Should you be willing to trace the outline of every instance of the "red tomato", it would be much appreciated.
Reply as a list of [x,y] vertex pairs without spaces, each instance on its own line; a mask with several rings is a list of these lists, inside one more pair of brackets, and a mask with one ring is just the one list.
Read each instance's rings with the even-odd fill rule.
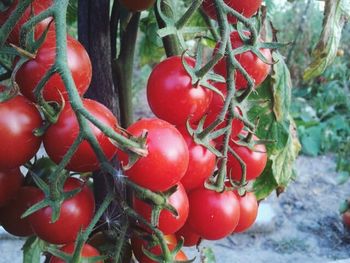
[[[37,52],[35,59],[29,61],[22,65],[16,74],[16,81],[19,86],[21,93],[32,101],[36,101],[33,91],[41,79],[54,63],[56,58],[56,40],[55,33],[51,32],[47,37],[45,41]],[[67,35],[67,49],[68,67],[72,74],[77,89],[81,97],[86,91],[90,85],[92,74],[92,68],[90,59],[85,49],[78,41]],[[60,92],[65,100],[68,100],[68,95],[64,83],[58,73],[55,73],[46,84],[43,91],[44,98],[48,101],[52,101],[61,102],[61,100]]]
[[[174,216],[170,211],[164,209],[160,214],[158,227],[165,235],[172,234],[179,230],[185,223],[188,216],[189,209],[188,198],[185,189],[180,182],[178,185],[177,191],[171,195],[168,199],[168,203],[174,207],[178,211],[178,216]],[[135,197],[134,200],[133,207],[139,214],[150,222],[151,220],[152,209],[151,205],[150,205]]]
[[[64,244],[74,242],[79,232],[80,231],[85,229],[89,224],[94,214],[95,206],[94,196],[90,188],[77,178],[71,178],[73,177],[67,179],[64,185],[64,191],[68,192],[81,187],[81,191],[73,197],[62,202],[59,219],[55,223],[51,223],[52,211],[52,207],[46,207],[36,212],[28,217],[34,231],[39,238],[53,244]],[[44,193],[40,191],[40,192],[31,198],[31,204],[34,204],[40,201],[44,198]]]
[[[216,93],[214,93],[213,98],[210,105],[208,110],[206,119],[204,124],[204,128],[206,128],[207,127],[217,119],[224,105],[224,101],[222,97]],[[232,126],[231,137],[235,137],[241,132],[244,127],[244,123],[238,119],[234,119],[232,123]],[[214,83],[214,86],[222,92],[225,97],[226,97],[227,93],[226,83]],[[222,135],[214,140],[216,144],[217,148],[219,148],[223,145],[224,136]],[[224,128],[227,124],[226,120],[223,123],[219,125],[216,129],[217,130]],[[242,114],[241,110],[237,107],[235,109],[236,114],[237,113]]]
[[[148,102],[154,114],[160,118],[176,125],[185,125],[187,120],[190,118],[191,122],[195,123],[201,119],[207,110],[212,98],[212,91],[199,85],[193,86],[191,76],[186,71],[182,64],[182,60],[180,56],[173,56],[159,63],[153,70],[149,78],[147,86],[147,94]],[[192,58],[186,57],[186,62],[192,67],[194,67],[195,62]]]
[[[23,15],[17,23],[10,34],[7,42],[11,43],[19,47],[20,30],[24,23],[28,21],[31,16],[32,11],[34,17],[51,6],[53,1],[51,0],[34,0],[31,5],[25,11]],[[11,14],[15,9],[18,3],[18,0],[14,0],[11,6],[4,12],[0,12],[0,28],[4,24]],[[52,19],[53,18],[47,18],[36,25],[35,30],[35,39],[38,39],[48,26]],[[51,31],[53,28],[51,24],[50,29]]]
[[15,168],[13,169],[0,171],[0,207],[1,207],[7,204],[10,200],[14,198],[21,187],[23,183],[24,178],[19,168]]
[[131,11],[135,12],[140,11],[146,10],[155,4],[155,0],[144,0],[140,1],[130,0],[121,0],[121,2],[125,7]]
[[[78,135],[79,131],[79,126],[74,112],[68,103],[61,113],[57,122],[48,129],[44,136],[44,146],[49,156],[54,162],[59,163],[62,159]],[[94,171],[100,168],[99,162],[92,148],[88,142],[85,139],[80,145],[67,166],[68,170],[79,172],[89,172]],[[118,123],[116,117],[103,105],[93,100],[83,99],[83,103],[85,107],[93,116],[112,129],[116,129]],[[108,137],[104,135],[102,131],[92,124],[90,123],[91,128],[106,156],[110,159],[113,157],[116,152],[117,148],[113,145]]]
[[[156,262],[152,260],[145,255],[142,250],[142,247],[148,250],[152,253],[156,255],[161,255],[162,251],[159,245],[153,246],[148,246],[147,242],[146,241],[139,238],[133,238],[131,239],[132,249],[137,260],[141,263],[156,263]],[[180,261],[184,261],[188,260],[187,256],[181,251],[179,251],[176,256],[174,260]],[[168,243],[169,244],[168,246],[171,252],[175,247],[177,243]]]
[[[267,156],[266,149],[265,145],[261,144],[256,144],[252,150],[247,147],[238,145],[236,142],[238,141],[238,137],[230,141],[230,146],[236,153],[242,159],[246,165],[246,180],[252,180],[258,177],[263,171],[266,165],[267,161]],[[230,172],[231,170],[231,178],[237,181],[240,181],[242,177],[242,169],[240,164],[238,160],[230,153],[228,154],[227,171]],[[257,141],[258,139],[255,135],[252,140]]]
[[0,222],[4,229],[12,235],[19,236],[23,237],[32,235],[33,231],[29,222],[28,218],[21,219],[21,217],[28,208],[32,206],[32,204],[30,201],[32,197],[36,195],[41,191],[37,188],[33,187],[22,187],[17,194],[16,198],[14,199],[4,207],[0,208]]
[[239,201],[240,207],[240,216],[238,224],[233,232],[237,233],[245,231],[253,225],[256,219],[258,211],[258,203],[255,194],[252,192],[247,192],[244,196],[240,196],[236,191],[235,193]]
[[20,95],[0,104],[0,169],[3,170],[18,167],[30,160],[35,155],[39,148],[43,138],[34,136],[33,131],[42,125],[42,120],[39,112],[33,103],[32,103],[24,97]]
[[[238,0],[224,0],[225,4],[240,13],[244,16],[248,18],[252,16],[257,12],[260,7],[262,3],[262,0],[246,0],[242,1]],[[204,0],[202,6],[206,14],[213,19],[217,20],[216,11],[213,0]],[[237,20],[234,16],[230,15],[228,17],[229,23],[233,24],[237,24]]]
[[183,238],[184,240],[184,246],[189,247],[195,246],[198,245],[201,239],[201,237],[191,229],[191,228],[186,222],[185,224],[180,230],[176,232],[176,236],[178,239]]
[[181,180],[181,182],[186,190],[188,192],[193,189],[203,185],[206,180],[211,176],[214,171],[216,164],[216,156],[206,148],[204,146],[196,144],[193,139],[189,134],[185,126],[178,129],[183,136],[187,144],[189,151],[189,163],[188,168],[184,176]]
[[187,222],[192,230],[203,238],[209,240],[216,240],[224,238],[233,232],[238,223],[240,215],[240,209],[238,199],[232,191],[225,191],[220,193],[203,188],[197,188],[189,193],[189,198],[190,210],[188,220]]
[[[88,244],[84,244],[81,254],[83,260],[84,259],[91,257],[94,257],[101,256],[98,250],[92,246]],[[75,245],[74,243],[70,243],[70,244],[64,246],[60,249],[61,251],[66,253],[72,255],[74,251]],[[56,257],[52,257],[49,262],[50,263],[65,263],[65,261],[61,259]],[[102,259],[101,261],[96,261],[96,263],[103,263]]]
[[346,228],[350,229],[350,212],[349,210],[347,211],[346,212],[342,214],[342,219],[343,223]]
[[[148,155],[138,160],[130,169],[125,171],[125,174],[134,182],[153,191],[164,191],[177,184],[184,175],[187,169],[189,161],[189,155],[187,145],[179,131],[172,125],[165,121],[154,118],[152,119],[142,119],[130,126],[127,130],[130,133],[135,136],[140,136],[144,131],[148,131],[147,140]],[[126,153],[118,151],[119,160],[125,165],[128,161]]]
[[[258,86],[265,80],[271,69],[270,65],[265,63],[260,59],[256,55],[250,51],[248,51],[241,54],[234,56],[237,60],[252,78],[255,82],[256,87]],[[235,71],[235,75],[236,89],[243,89],[247,88],[247,82],[243,75],[239,72]],[[214,70],[217,73],[225,77],[227,76],[226,65],[226,56],[215,65]],[[243,45],[243,43],[239,36],[238,31],[233,31],[230,36],[232,44],[232,48],[235,49]],[[271,52],[269,49],[260,49],[260,51],[268,61],[272,61]],[[216,53],[219,44],[218,43],[213,53]],[[251,34],[247,31],[244,33],[248,36]]]

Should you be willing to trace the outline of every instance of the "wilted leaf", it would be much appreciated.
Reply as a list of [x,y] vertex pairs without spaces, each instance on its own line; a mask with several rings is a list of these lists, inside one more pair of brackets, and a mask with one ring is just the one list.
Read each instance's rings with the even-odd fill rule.
[[308,80],[317,76],[321,75],[325,70],[334,60],[336,56],[340,41],[343,28],[346,20],[350,18],[350,0],[326,0],[325,9],[325,15],[323,25],[323,30],[319,41],[315,49],[312,54],[313,60],[304,73],[304,79]]

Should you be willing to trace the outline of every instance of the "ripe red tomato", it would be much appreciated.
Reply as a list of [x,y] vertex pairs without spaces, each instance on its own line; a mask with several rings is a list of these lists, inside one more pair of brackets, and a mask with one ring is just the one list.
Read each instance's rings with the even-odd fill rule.
[[[154,118],[152,119],[142,119],[130,126],[127,130],[130,133],[135,136],[140,136],[144,131],[148,131],[147,140],[148,155],[138,160],[130,169],[125,171],[125,174],[134,182],[153,191],[164,191],[177,184],[184,175],[187,169],[189,161],[189,155],[187,145],[179,131],[172,125],[165,121]],[[118,151],[118,155],[119,159],[124,165],[128,163],[127,154],[121,151]]]
[[[265,80],[271,69],[270,65],[265,63],[260,59],[256,55],[250,51],[248,51],[241,54],[234,56],[237,60],[252,78],[255,82],[256,87],[258,86]],[[227,76],[226,65],[226,56],[215,65],[214,70],[217,73],[225,77]],[[243,89],[247,88],[247,82],[243,75],[239,72],[235,72],[235,77],[236,89]],[[243,43],[239,36],[238,31],[233,31],[230,36],[232,44],[232,48],[235,49],[243,45]],[[271,51],[268,49],[260,49],[260,51],[268,61],[272,61]],[[215,54],[219,46],[218,43],[213,53]],[[247,31],[244,33],[248,36],[251,34]]]
[[[36,101],[33,91],[41,79],[54,63],[56,58],[56,38],[54,32],[50,32],[42,46],[38,49],[35,59],[29,61],[22,65],[16,74],[16,81],[19,86],[21,93],[32,101]],[[86,91],[90,85],[92,74],[92,68],[90,59],[84,47],[76,40],[68,35],[67,38],[67,49],[68,67],[72,74],[77,89],[81,97]],[[68,94],[61,78],[58,73],[55,73],[46,84],[43,91],[44,98],[48,101],[52,101],[61,102],[60,92],[66,101],[68,100]]]
[[182,237],[184,240],[184,246],[189,247],[190,247],[198,245],[201,239],[201,237],[196,233],[192,230],[188,223],[185,223],[185,224],[180,230],[176,232],[176,237],[180,240]]
[[[253,149],[249,149],[249,148],[245,146],[241,146],[237,144],[238,138],[236,138],[230,141],[230,146],[243,161],[246,165],[246,180],[252,180],[258,177],[263,171],[266,165],[267,161],[267,156],[266,149],[265,145],[261,144],[256,144]],[[242,176],[242,169],[240,164],[238,160],[230,153],[228,154],[227,171],[230,172],[231,170],[231,178],[237,181],[240,181]],[[254,141],[260,140],[255,136],[252,137]]]
[[19,168],[15,168],[13,169],[0,171],[0,207],[1,207],[7,204],[10,200],[14,198],[21,187],[23,182],[24,177],[23,176]]
[[239,201],[240,207],[240,216],[238,224],[233,232],[237,233],[245,231],[253,225],[256,219],[258,211],[258,203],[255,194],[252,192],[247,192],[244,196],[240,196],[236,191],[235,193]]
[[[61,113],[57,122],[48,129],[44,136],[44,146],[49,156],[54,162],[59,163],[62,159],[78,135],[79,131],[79,126],[74,112],[68,103]],[[80,145],[67,166],[68,170],[79,172],[89,172],[94,171],[100,168],[99,162],[92,148],[88,142],[85,139]],[[93,100],[83,99],[83,103],[86,108],[93,116],[112,129],[116,129],[118,122],[115,116],[103,105]],[[102,131],[92,124],[90,122],[90,126],[106,156],[110,159],[113,157],[116,152],[117,148],[113,145],[108,137],[104,135]]]
[[[98,250],[92,246],[88,244],[84,244],[83,248],[81,253],[82,259],[86,259],[90,257],[94,257],[101,256]],[[72,255],[74,251],[75,245],[74,243],[70,243],[70,244],[64,246],[60,249],[61,251],[66,253]],[[61,259],[56,257],[52,257],[49,262],[50,263],[65,263],[65,261]],[[96,261],[96,263],[103,263],[102,259],[101,261]]]
[[125,7],[131,11],[135,12],[140,11],[146,10],[155,4],[155,0],[144,0],[140,1],[130,0],[121,0],[121,2]]
[[0,104],[0,170],[18,167],[30,160],[35,155],[39,148],[43,138],[34,136],[33,131],[42,125],[42,120],[39,112],[33,103],[32,103],[24,97],[20,95]]
[[[238,0],[224,0],[225,3],[230,7],[240,13],[244,16],[248,18],[252,17],[258,10],[262,4],[262,0],[246,0],[242,1]],[[213,0],[204,0],[202,6],[206,14],[213,19],[217,20],[216,12]],[[237,24],[237,20],[234,16],[230,15],[228,17],[229,23],[233,24]]]
[[[52,5],[52,0],[34,0],[31,5],[25,11],[23,15],[17,23],[10,34],[7,42],[19,46],[20,30],[24,23],[28,21],[31,16],[32,11],[34,16],[35,16],[47,9]],[[11,14],[15,9],[19,1],[18,0],[14,0],[10,7],[5,11],[0,13],[0,28],[4,24]],[[35,39],[38,39],[41,35],[46,29],[50,22],[51,22],[52,18],[47,18],[36,25],[35,30]],[[52,30],[54,26],[50,25],[50,30]]]
[[[216,93],[213,93],[213,98],[210,105],[208,110],[206,119],[204,124],[204,128],[206,128],[207,127],[217,119],[224,105],[224,100],[221,96]],[[232,123],[232,127],[231,136],[235,137],[241,132],[244,127],[244,123],[238,119],[234,119]],[[225,97],[226,97],[227,93],[226,83],[214,83],[213,85],[222,92]],[[219,148],[223,145],[224,136],[222,135],[214,140],[217,148]],[[227,126],[227,122],[225,120],[223,123],[219,125],[216,129],[217,130],[221,129]],[[235,109],[236,113],[242,114],[241,110],[237,107]]]
[[[51,223],[52,209],[51,207],[46,207],[36,212],[28,217],[34,231],[39,238],[53,244],[66,244],[75,241],[77,234],[88,226],[94,214],[95,206],[94,196],[90,188],[79,179],[70,177],[67,180],[64,185],[64,191],[68,192],[81,187],[81,191],[73,197],[62,202],[59,219],[55,223]],[[40,201],[44,198],[44,194],[41,191],[30,199],[31,204],[34,204]]]
[[346,228],[350,229],[350,211],[346,211],[346,212],[342,214],[342,219],[343,223]]
[[16,198],[11,201],[4,207],[0,208],[0,222],[4,229],[12,235],[19,236],[23,237],[32,235],[33,231],[29,222],[28,218],[20,219],[23,214],[32,204],[30,201],[33,196],[37,195],[41,191],[37,188],[33,187],[22,187],[18,192]]
[[[131,238],[132,249],[137,260],[141,263],[156,263],[156,262],[152,260],[145,255],[142,250],[142,247],[148,250],[152,253],[156,255],[161,255],[162,251],[159,245],[154,246],[150,245],[147,244],[147,241],[141,239],[136,237]],[[187,256],[180,250],[176,255],[175,260],[180,261],[184,261],[188,260]],[[175,247],[177,243],[168,243],[168,246],[171,252]],[[173,239],[176,240],[176,238]]]
[[[172,234],[179,230],[185,223],[188,216],[189,208],[188,198],[185,189],[180,182],[178,185],[177,191],[171,195],[168,199],[168,203],[174,207],[178,211],[178,216],[174,216],[170,211],[164,209],[160,214],[158,227],[165,235]],[[133,207],[139,214],[150,222],[151,220],[152,209],[151,205],[150,205],[135,197],[133,203]]]
[[[182,64],[182,60],[180,56],[173,56],[159,63],[153,70],[149,78],[147,86],[147,94],[148,102],[154,114],[160,118],[176,125],[185,125],[188,118],[194,123],[200,120],[207,110],[212,98],[212,91],[199,85],[193,87],[191,77],[186,71]],[[194,67],[195,62],[192,58],[186,57],[185,60],[191,67]]]
[[189,198],[190,210],[188,220],[187,222],[192,230],[203,238],[209,240],[216,240],[221,239],[232,233],[237,225],[240,217],[240,209],[238,199],[232,191],[225,191],[220,193],[203,188],[197,188],[189,193],[188,198]]
[[189,163],[188,168],[184,176],[181,180],[181,182],[186,190],[188,192],[193,189],[203,185],[206,180],[211,176],[214,171],[216,164],[216,156],[206,148],[204,146],[196,144],[193,139],[189,134],[185,126],[178,128],[180,132],[183,136],[187,144],[189,151]]

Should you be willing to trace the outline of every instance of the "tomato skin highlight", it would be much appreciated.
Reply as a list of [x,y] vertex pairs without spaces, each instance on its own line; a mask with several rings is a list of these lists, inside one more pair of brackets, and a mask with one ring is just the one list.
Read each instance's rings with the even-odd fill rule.
[[[246,165],[246,180],[251,180],[255,179],[260,176],[265,168],[267,161],[267,153],[265,145],[261,144],[257,144],[251,149],[245,146],[241,146],[237,144],[238,138],[230,140],[230,146],[242,160]],[[231,170],[231,178],[236,181],[240,181],[242,177],[242,170],[241,165],[237,159],[230,153],[228,154],[227,171],[230,172]],[[252,137],[254,141],[260,140],[255,136]]]
[[131,11],[135,12],[142,11],[146,10],[154,5],[155,1],[156,0],[144,0],[140,1],[130,0],[121,0],[121,2],[125,7]]
[[182,237],[184,240],[184,246],[186,247],[190,247],[198,245],[201,239],[201,237],[196,233],[192,230],[188,223],[184,223],[186,224],[178,231],[175,234],[179,241]]
[[240,233],[245,231],[253,225],[257,217],[258,211],[258,203],[255,194],[252,192],[247,192],[244,196],[240,196],[235,190],[235,193],[239,201],[240,207],[240,216],[238,224],[235,229],[234,232],[236,233]]
[[[0,170],[19,167],[31,159],[35,155],[39,148],[42,140],[42,138],[34,135],[33,131],[42,125],[42,120],[39,112],[34,104],[21,95],[18,95],[7,101],[0,103]],[[0,90],[2,90],[2,86],[0,86]]]
[[[130,180],[143,187],[145,187],[153,191],[164,191],[177,184],[184,175],[187,169],[189,161],[189,157],[188,148],[181,134],[174,126],[163,120],[155,118],[149,119],[141,119],[130,126],[127,130],[130,133],[134,136],[140,136],[144,131],[148,131],[147,142],[148,155],[139,159],[131,168],[125,171]],[[128,163],[128,159],[127,154],[121,151],[118,151],[118,158],[124,166]]]
[[[68,192],[81,187],[81,191],[70,199],[66,200],[62,203],[59,218],[55,223],[51,223],[52,209],[51,207],[47,207],[43,208],[29,216],[29,221],[35,234],[40,238],[52,244],[66,244],[72,242],[74,242],[80,230],[84,230],[89,224],[94,214],[95,208],[95,203],[94,196],[90,188],[79,179],[71,177],[67,179],[64,185],[64,191]],[[30,201],[34,204],[44,199],[44,193],[40,191],[37,195],[33,196]]]
[[204,146],[196,144],[193,139],[189,134],[186,127],[179,127],[178,129],[183,136],[187,144],[189,151],[189,163],[188,168],[184,176],[181,180],[181,182],[186,190],[188,192],[197,187],[203,186],[205,181],[211,176],[214,171],[216,164],[216,156],[206,148]]
[[[81,254],[82,258],[86,258],[93,257],[101,256],[98,250],[92,246],[88,244],[84,244]],[[74,243],[70,243],[70,244],[64,246],[60,249],[61,251],[72,255],[74,251],[75,245]],[[49,262],[50,263],[65,263],[65,261],[59,258],[52,256]],[[95,263],[103,263],[103,261],[98,261]]]
[[6,231],[13,235],[21,237],[26,237],[34,234],[32,229],[28,217],[21,220],[21,217],[26,210],[32,206],[31,199],[41,191],[38,188],[25,186],[20,188],[15,199],[11,200],[5,207],[0,208],[0,223]]
[[[182,58],[179,56],[174,56],[166,59],[158,64],[153,70],[149,78],[147,86],[147,96],[150,107],[154,114],[161,119],[165,120],[175,125],[185,125],[188,119],[193,123],[195,123],[201,119],[207,110],[212,98],[212,91],[201,86],[193,86],[191,76],[186,71],[182,64]],[[194,67],[195,62],[192,58],[186,57],[185,60],[189,66]]]
[[[181,228],[185,223],[188,216],[189,210],[189,204],[187,195],[185,189],[180,182],[178,185],[177,191],[171,195],[168,199],[168,203],[174,207],[178,211],[178,216],[173,215],[170,211],[163,209],[160,214],[158,228],[166,235],[173,234]],[[150,222],[151,222],[152,207],[148,204],[141,200],[136,197],[134,197],[133,207],[135,211]]]
[[[22,94],[32,101],[36,101],[33,91],[42,78],[55,62],[56,54],[56,37],[54,32],[50,32],[42,45],[38,50],[35,59],[30,60],[22,65],[16,74],[16,81],[20,89]],[[90,84],[92,76],[92,68],[90,59],[84,47],[76,40],[67,34],[67,49],[68,67],[72,74],[73,79],[80,96],[84,95]],[[65,100],[68,101],[68,95],[64,83],[58,73],[55,73],[44,86],[43,93],[44,99],[48,101],[55,101],[61,104],[61,94]]]
[[17,192],[19,191],[23,183],[24,179],[24,177],[19,168],[15,168],[13,169],[0,171],[0,207],[4,206],[16,197]]
[[[241,54],[236,55],[235,57],[237,60],[247,72],[255,82],[255,87],[257,87],[265,80],[269,73],[271,69],[271,65],[265,63],[253,53],[250,50]],[[236,70],[234,74],[235,74],[235,82],[237,90],[246,89],[248,85],[247,81],[241,73]],[[214,71],[219,74],[225,77],[227,76],[226,65],[226,56],[214,66]],[[242,46],[243,42],[240,37],[237,31],[233,31],[230,36],[232,44],[232,48],[235,49]],[[268,61],[272,62],[272,57],[270,49],[260,49],[260,51]],[[214,54],[216,53],[219,47],[218,43],[214,50]],[[247,30],[244,35],[249,36],[250,34]]]
[[[79,126],[74,112],[70,106],[66,104],[65,108],[63,109],[57,122],[48,129],[44,136],[44,146],[49,156],[55,163],[59,163],[75,140],[79,133]],[[100,164],[92,148],[88,142],[85,139],[79,146],[66,168],[69,170],[79,172],[89,172],[97,170],[100,168]],[[93,100],[83,99],[83,103],[86,109],[96,118],[106,125],[115,130],[118,122],[115,116],[103,105]],[[90,126],[106,156],[109,160],[113,157],[117,150],[116,146],[113,145],[108,137],[100,130],[95,126],[89,122]]]
[[240,210],[239,203],[235,194],[231,191],[226,191],[219,193],[203,188],[197,188],[189,193],[189,198],[190,210],[188,220],[189,225],[192,230],[203,238],[209,240],[218,240],[227,236],[233,232],[238,223],[240,215]]
[[[35,16],[47,9],[53,4],[53,0],[34,0],[30,6],[26,9],[23,15],[17,23],[10,34],[7,40],[7,43],[11,43],[19,47],[20,34],[20,30],[24,23],[30,19],[32,10],[33,10],[33,16]],[[46,29],[50,23],[53,18],[49,17],[38,23],[35,27],[35,39],[38,39],[41,35]],[[17,6],[19,1],[18,0],[14,0],[11,6],[5,11],[0,13],[0,27],[3,26],[6,21],[10,16]],[[53,24],[51,24],[49,30],[53,30]]]
[[[246,0],[242,1],[238,0],[224,0],[225,4],[226,4],[233,9],[240,13],[244,16],[248,18],[252,17],[258,10],[262,4],[262,0]],[[214,1],[212,0],[204,0],[202,6],[206,14],[213,19],[217,20],[216,9],[215,11]],[[237,24],[237,20],[234,16],[230,15],[229,14],[228,19],[229,23],[233,24]]]
[[[213,98],[209,107],[205,121],[204,126],[205,129],[207,127],[217,119],[220,113],[224,106],[224,100],[221,96],[216,93],[213,93]],[[231,137],[236,137],[241,132],[244,127],[244,123],[238,119],[236,117],[234,120],[233,118],[232,126]],[[213,84],[217,89],[221,91],[225,98],[226,98],[227,94],[227,90],[226,83],[213,83]],[[223,135],[219,137],[214,139],[216,146],[217,149],[220,149],[223,144],[224,136],[225,135]],[[219,125],[215,130],[219,130],[226,127],[227,125],[227,121],[225,121]],[[236,113],[242,115],[242,114],[241,110],[237,107],[236,106],[235,111]]]

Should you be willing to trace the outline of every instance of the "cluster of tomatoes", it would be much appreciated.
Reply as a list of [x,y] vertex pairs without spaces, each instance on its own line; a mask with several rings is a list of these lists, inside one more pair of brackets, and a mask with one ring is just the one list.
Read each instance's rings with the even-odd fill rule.
[[[140,186],[156,192],[162,192],[171,206],[177,210],[176,214],[162,207],[155,207],[161,209],[157,226],[167,237],[170,251],[174,249],[178,239],[183,238],[185,247],[197,245],[201,239],[216,240],[236,232],[243,232],[254,223],[257,213],[258,205],[254,194],[248,192],[241,196],[237,191],[229,190],[218,192],[206,189],[205,184],[218,168],[220,160],[204,146],[196,143],[186,126],[187,120],[195,127],[202,118],[206,118],[204,127],[208,126],[217,118],[225,102],[221,96],[199,84],[194,85],[184,63],[191,67],[195,67],[196,61],[189,57],[172,56],[159,63],[153,70],[147,85],[147,94],[149,105],[157,118],[139,120],[127,128],[126,132],[119,132],[117,118],[104,106],[96,101],[83,98],[83,106],[99,121],[117,132],[135,137],[145,136],[148,153],[129,168],[128,154],[118,149],[102,131],[90,123],[91,130],[108,160],[117,155],[128,179]],[[35,27],[35,37],[39,36],[50,26],[45,40],[34,56],[18,68],[15,79],[21,93],[0,104],[0,223],[9,233],[19,236],[37,235],[40,239],[59,246],[63,252],[72,253],[77,235],[89,225],[95,210],[94,195],[85,182],[76,177],[68,177],[63,187],[65,193],[80,189],[73,197],[62,201],[58,221],[52,222],[52,208],[47,206],[24,218],[20,218],[28,208],[44,199],[48,192],[35,186],[29,178],[33,174],[42,176],[46,180],[62,160],[80,133],[79,123],[69,101],[69,97],[64,84],[58,73],[53,74],[43,88],[42,95],[45,101],[57,103],[63,105],[57,121],[48,126],[43,134],[38,132],[44,125],[43,114],[38,104],[35,89],[42,78],[55,62],[56,48],[55,25],[48,18]],[[246,165],[246,180],[253,180],[261,174],[265,167],[267,159],[265,146],[260,144],[242,145],[240,137],[247,135],[241,119],[233,119],[230,146]],[[73,38],[67,35],[68,66],[81,98],[88,88],[91,80],[92,70],[89,57],[81,44]],[[92,172],[101,168],[97,156],[88,142],[83,140],[66,166],[67,171],[78,173]],[[271,67],[249,51],[235,57],[258,85],[265,79]],[[28,20],[32,13],[37,14],[49,7],[53,1],[35,0],[13,30],[8,41],[18,45],[20,27]],[[134,254],[140,262],[154,262],[143,253],[142,248],[146,248],[156,255],[162,253],[159,245],[152,245],[134,235],[132,242]],[[155,206],[134,195],[133,207],[137,213],[150,222]],[[227,165],[231,180],[238,182],[242,179],[243,172],[241,164],[234,155],[229,154]],[[248,17],[253,15],[261,5],[261,1],[255,1],[256,9],[250,11],[252,4],[241,3],[235,7],[237,1],[224,1]],[[86,257],[98,256],[100,252],[86,243],[81,254]],[[36,155],[42,142],[49,158],[41,158],[30,165],[30,160]],[[236,89],[245,89],[248,83],[241,74],[235,72]],[[218,74],[226,76],[226,63],[224,57],[213,69]],[[233,31],[231,35],[232,48],[242,46],[243,42],[237,32]],[[204,1],[203,7],[209,16],[215,19],[213,1]],[[0,15],[0,24],[4,23],[19,1],[14,1],[13,6]],[[226,97],[226,83],[212,83]],[[219,151],[223,143],[223,135],[211,142]],[[19,169],[23,164],[30,168],[25,178]],[[180,251],[176,256],[176,260],[187,260],[186,256]],[[271,60],[270,50],[261,49],[267,59]],[[64,262],[53,256],[50,262]],[[241,108],[236,107],[237,114],[243,114]],[[217,129],[227,126],[225,120]],[[141,229],[150,230],[139,222]],[[236,19],[230,18],[230,23],[235,23]],[[1,86],[3,92],[7,87]]]

